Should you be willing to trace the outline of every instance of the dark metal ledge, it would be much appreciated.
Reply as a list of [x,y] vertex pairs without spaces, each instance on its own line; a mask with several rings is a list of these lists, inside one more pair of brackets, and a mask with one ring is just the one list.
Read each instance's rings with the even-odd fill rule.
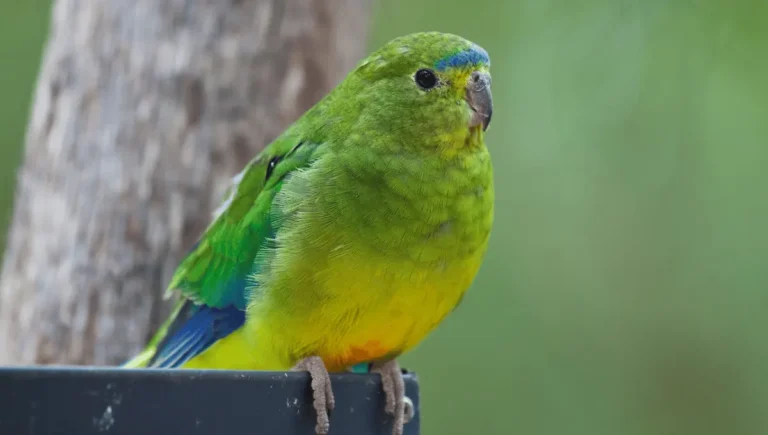
[[[313,409],[309,375],[304,373],[219,371],[213,370],[169,370],[72,367],[0,367],[0,435],[94,435],[98,434],[127,435],[269,435],[314,434],[315,416]],[[392,435],[392,420],[383,412],[384,400],[379,374],[332,374],[332,382],[337,405],[331,416],[331,435]],[[405,426],[405,435],[418,435],[420,422],[418,381],[411,372],[405,376],[407,394],[413,402],[416,413],[414,419]]]

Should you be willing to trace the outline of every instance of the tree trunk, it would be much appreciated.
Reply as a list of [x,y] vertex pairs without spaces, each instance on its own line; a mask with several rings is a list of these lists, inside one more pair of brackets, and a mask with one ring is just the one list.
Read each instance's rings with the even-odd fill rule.
[[160,298],[179,260],[205,228],[230,179],[258,151],[342,79],[364,53],[369,6],[366,0],[58,0],[54,6],[51,32],[37,88],[0,284],[0,363],[120,364],[141,348],[168,311],[170,302]]

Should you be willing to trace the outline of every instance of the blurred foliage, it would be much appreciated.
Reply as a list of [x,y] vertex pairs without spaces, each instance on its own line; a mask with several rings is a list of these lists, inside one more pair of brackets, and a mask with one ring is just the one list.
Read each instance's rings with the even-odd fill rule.
[[23,150],[23,139],[32,99],[32,95],[41,58],[44,41],[47,34],[50,0],[13,0],[0,5],[0,247],[4,246],[6,235],[5,228],[9,222],[12,210],[13,188],[16,178],[16,168]]
[[[493,61],[495,112],[488,139],[495,162],[497,198],[496,224],[487,260],[465,303],[421,346],[403,359],[403,364],[421,375],[424,435],[561,434],[768,434],[768,271],[768,55],[768,3],[763,1],[511,0],[448,1],[444,0],[381,0],[375,9],[372,49],[400,34],[435,29],[459,34],[487,48]],[[10,195],[47,21],[47,1],[28,0],[3,6],[0,46],[2,99],[0,103],[1,177],[0,210],[8,216]]]
[[419,372],[423,383],[424,434],[768,434],[768,169],[768,26],[768,2],[589,0],[479,0],[459,3],[442,0],[389,0],[378,6],[372,47],[403,33],[435,29],[459,34],[485,47],[491,55],[495,109],[488,141],[494,160],[497,195],[496,222],[487,261],[464,304],[421,346],[404,359],[406,366]]

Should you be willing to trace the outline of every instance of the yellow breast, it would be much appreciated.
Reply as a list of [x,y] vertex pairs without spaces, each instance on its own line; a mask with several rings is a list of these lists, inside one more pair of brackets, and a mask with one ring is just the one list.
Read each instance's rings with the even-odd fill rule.
[[322,309],[315,312],[306,321],[293,323],[291,328],[299,333],[286,338],[285,344],[290,347],[294,341],[302,342],[306,353],[321,356],[330,370],[341,370],[352,365],[396,356],[414,347],[454,309],[471,283],[480,265],[481,257],[479,253],[449,265],[443,264],[438,267],[424,268],[410,264],[381,261],[362,261],[352,256],[332,259],[326,270],[327,277],[320,277],[325,284],[322,293],[329,296]]
[[186,368],[217,368],[263,370],[286,370],[305,356],[316,355],[322,357],[329,371],[341,371],[360,363],[395,357],[411,349],[420,342],[455,308],[470,285],[480,265],[481,252],[447,267],[427,269],[414,268],[410,265],[342,258],[334,259],[326,270],[327,276],[322,290],[297,289],[296,294],[313,294],[325,295],[324,303],[316,305],[318,309],[305,311],[300,303],[289,305],[266,303],[262,312],[252,316],[244,328],[219,341],[202,354],[185,364]]

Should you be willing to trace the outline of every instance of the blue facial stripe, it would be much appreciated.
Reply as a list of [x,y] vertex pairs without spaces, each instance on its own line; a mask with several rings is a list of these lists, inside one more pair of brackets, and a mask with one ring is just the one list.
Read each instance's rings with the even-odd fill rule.
[[449,68],[461,67],[471,65],[483,64],[490,65],[490,58],[485,50],[478,46],[474,46],[472,47],[446,57],[436,62],[435,67],[438,71],[443,71]]

